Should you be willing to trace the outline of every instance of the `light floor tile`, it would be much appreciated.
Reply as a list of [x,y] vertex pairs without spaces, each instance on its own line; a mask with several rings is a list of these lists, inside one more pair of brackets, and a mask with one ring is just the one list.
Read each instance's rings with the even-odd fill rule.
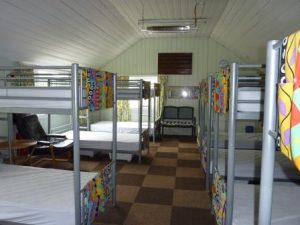
[[168,188],[173,189],[175,185],[175,177],[167,176],[148,175],[147,175],[145,178],[142,186],[146,187],[163,188]]
[[130,210],[127,218],[124,224],[125,225],[170,225],[171,217],[171,206],[167,206],[151,204],[142,204],[137,203],[133,204]]
[[176,190],[174,191],[173,200],[173,205],[175,206],[186,207],[201,208],[205,208],[209,209],[210,207],[210,199],[207,192],[203,191],[199,191],[183,190]]

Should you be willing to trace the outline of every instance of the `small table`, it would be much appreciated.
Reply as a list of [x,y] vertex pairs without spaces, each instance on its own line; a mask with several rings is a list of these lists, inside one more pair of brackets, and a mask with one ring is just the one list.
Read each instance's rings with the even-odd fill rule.
[[29,139],[15,139],[17,140],[12,140],[12,142],[10,143],[7,141],[0,141],[0,151],[3,150],[11,150],[11,154],[12,152],[10,159],[10,163],[12,163],[14,159],[13,154],[15,149],[16,150],[22,149],[26,148],[33,147],[37,145],[37,141]]

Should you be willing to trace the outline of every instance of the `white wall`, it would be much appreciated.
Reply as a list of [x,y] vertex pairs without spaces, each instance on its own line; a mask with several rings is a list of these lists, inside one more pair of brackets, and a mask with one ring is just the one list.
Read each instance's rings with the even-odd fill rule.
[[[122,75],[133,75],[137,74],[150,75],[157,74],[157,63],[158,53],[177,52],[189,52],[193,53],[193,71],[191,75],[169,75],[168,86],[198,86],[200,81],[204,78],[218,70],[218,64],[220,60],[225,59],[232,63],[233,61],[242,62],[236,55],[215,41],[209,38],[149,38],[147,39],[143,39],[138,42],[125,51],[120,55],[104,66],[104,69],[108,71],[112,71]],[[185,106],[194,106],[196,119],[198,114],[198,104],[197,100],[189,99],[167,99],[166,105]],[[177,132],[181,133],[190,132],[188,131],[183,131],[172,129],[173,134]]]

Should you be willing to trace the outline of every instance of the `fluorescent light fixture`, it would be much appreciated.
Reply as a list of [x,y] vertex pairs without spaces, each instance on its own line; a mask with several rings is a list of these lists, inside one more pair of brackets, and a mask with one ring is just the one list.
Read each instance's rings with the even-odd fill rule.
[[138,25],[139,25],[141,31],[150,33],[179,33],[190,32],[194,31],[198,29],[198,22],[206,22],[208,18],[195,18],[191,19],[143,19],[138,21]]

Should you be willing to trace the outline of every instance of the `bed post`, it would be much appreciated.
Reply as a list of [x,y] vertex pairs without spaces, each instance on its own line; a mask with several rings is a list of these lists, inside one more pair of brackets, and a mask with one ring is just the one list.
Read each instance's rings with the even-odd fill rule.
[[211,94],[212,90],[212,76],[209,76],[208,79],[208,103],[207,107],[208,113],[208,122],[207,141],[207,153],[206,174],[206,191],[210,191],[210,180],[211,172],[210,174],[211,162],[211,124],[211,108],[212,98]]
[[13,160],[12,147],[12,142],[14,137],[13,128],[13,118],[12,113],[8,113],[7,116],[8,132],[8,136],[9,150],[9,154],[10,164],[13,164]]
[[219,113],[215,111],[214,112],[215,116],[214,127],[214,148],[213,153],[212,166],[213,176],[218,166],[218,161],[219,139]]
[[79,138],[80,140],[79,133],[79,122],[78,118],[79,114],[78,112],[79,106],[78,79],[78,75],[79,65],[77,64],[72,64],[71,68],[72,86],[72,94],[73,98],[72,105],[72,110],[73,138],[73,153],[74,175],[74,185],[75,219],[75,223],[76,225],[80,225],[81,223],[81,201],[80,192],[81,188],[80,183],[80,157]]
[[267,43],[266,79],[265,85],[264,108],[263,136],[263,140],[261,170],[260,192],[259,207],[259,225],[270,225],[271,223],[272,196],[273,190],[273,175],[274,171],[275,149],[275,140],[270,134],[270,132],[274,132],[276,128],[276,89],[276,85],[278,81],[278,60],[279,52],[278,48],[274,48],[274,44],[278,43],[277,41],[273,40]]
[[231,67],[230,86],[229,112],[228,131],[228,157],[227,168],[228,166],[227,175],[227,195],[226,218],[226,224],[231,225],[232,223],[233,212],[234,194],[234,187],[235,165],[235,137],[236,123],[237,101],[238,82],[239,70],[239,65],[236,63],[232,63]]
[[116,201],[117,197],[116,196],[116,164],[117,146],[117,77],[115,73],[113,76],[113,131],[112,153],[112,185],[113,191],[112,198],[113,206],[116,206]]
[[[149,95],[148,104],[148,140],[149,138],[150,136],[151,127],[150,122],[151,124],[151,86],[150,88],[149,92],[150,91]],[[147,143],[148,147],[148,154],[150,149],[150,148],[149,144],[150,146],[150,140],[149,140],[148,141],[148,145]]]
[[156,126],[155,122],[156,124],[156,95],[155,82],[154,84],[154,91],[153,95],[154,93],[153,100],[153,127],[152,131],[154,132],[152,132],[153,138],[153,143],[155,143],[155,136],[156,134],[155,129],[156,131],[155,127],[156,128],[155,124]]
[[138,158],[139,156],[138,162],[139,160],[139,164],[141,164],[142,150],[142,128],[143,114],[142,116],[143,112],[143,89],[144,83],[143,85],[143,81],[141,78],[140,83],[140,90],[139,107],[139,154]]

